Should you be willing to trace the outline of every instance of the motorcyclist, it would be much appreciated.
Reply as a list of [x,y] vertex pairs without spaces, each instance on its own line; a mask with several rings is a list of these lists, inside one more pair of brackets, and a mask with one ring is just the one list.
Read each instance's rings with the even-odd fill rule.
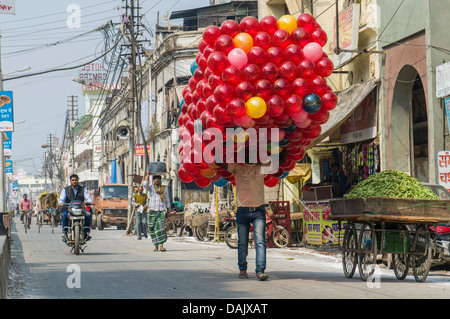
[[[78,185],[79,179],[78,175],[72,174],[70,177],[70,181],[71,185],[62,189],[59,199],[59,205],[62,206],[69,203],[74,200],[77,200],[93,204],[92,198],[88,191],[86,187]],[[66,208],[63,214],[62,219],[62,226],[63,234],[62,238],[63,242],[67,242],[67,231],[65,228],[68,222],[68,209]],[[86,241],[92,237],[89,235],[92,217],[91,213],[86,213],[85,216],[85,229],[84,229]]]

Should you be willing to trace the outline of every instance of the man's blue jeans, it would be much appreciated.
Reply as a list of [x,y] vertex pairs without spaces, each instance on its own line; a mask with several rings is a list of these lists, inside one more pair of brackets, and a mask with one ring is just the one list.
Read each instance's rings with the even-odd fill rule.
[[143,233],[145,238],[147,238],[148,220],[147,211],[145,210],[141,213],[136,210],[135,213],[135,218],[137,237],[139,239],[141,239],[141,234]]
[[[85,214],[85,223],[84,230],[85,236],[90,233],[90,228],[92,219],[92,215],[90,212],[89,214]],[[67,233],[67,230],[64,228],[67,226],[68,222],[68,215],[69,213],[67,209],[66,209],[63,214],[62,219],[62,229],[63,233]]]
[[256,257],[256,274],[260,273],[264,273],[266,266],[266,253],[265,230],[265,226],[266,220],[264,207],[255,211],[251,211],[245,207],[238,207],[236,218],[238,229],[238,262],[239,270],[247,270],[247,263],[246,259],[248,254],[248,248],[250,225],[251,223],[253,226],[253,230],[255,243]]

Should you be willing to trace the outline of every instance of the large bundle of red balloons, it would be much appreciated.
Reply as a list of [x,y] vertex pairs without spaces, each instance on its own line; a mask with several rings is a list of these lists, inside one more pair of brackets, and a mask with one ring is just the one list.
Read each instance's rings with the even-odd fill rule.
[[[205,139],[208,129],[215,128],[224,132],[224,140],[231,138],[225,134],[227,128],[238,127],[242,128],[241,137],[234,135],[234,152],[243,147],[248,149],[254,147],[245,135],[246,129],[253,128],[258,132],[262,129],[279,129],[278,147],[263,145],[269,153],[276,153],[286,148],[288,155],[287,161],[281,165],[276,173],[265,175],[265,186],[273,187],[295,167],[295,163],[303,158],[306,146],[321,134],[321,126],[329,120],[329,111],[335,108],[338,100],[336,95],[328,85],[325,79],[332,74],[334,65],[321,48],[327,43],[327,36],[313,16],[305,13],[296,18],[287,14],[278,20],[272,16],[263,17],[260,21],[254,17],[246,17],[239,23],[233,20],[227,20],[220,26],[210,26],[206,28],[199,44],[199,52],[191,68],[192,76],[184,90],[181,105],[181,114],[178,119],[180,127],[179,134],[183,141],[178,149],[182,164],[177,172],[180,180],[187,183],[194,181],[199,187],[205,187],[213,183],[221,188],[229,182],[235,184],[234,177],[230,172],[205,159],[205,155],[194,149],[194,142],[199,139],[203,148],[214,140]],[[185,149],[186,143],[190,143],[191,151],[187,155]]]

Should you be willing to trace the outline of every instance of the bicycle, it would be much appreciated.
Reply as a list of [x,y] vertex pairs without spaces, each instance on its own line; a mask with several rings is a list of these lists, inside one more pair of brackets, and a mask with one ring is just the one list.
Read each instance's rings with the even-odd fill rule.
[[23,216],[23,220],[25,231],[26,234],[29,228],[30,230],[31,220],[31,210],[22,210],[21,212]]
[[[272,218],[267,212],[266,217],[265,236],[266,242],[272,240],[273,244],[278,248],[283,248],[287,247],[290,241],[290,236],[288,230],[283,226],[277,224],[276,218]],[[231,248],[236,249],[238,246],[238,230],[237,226],[233,226],[229,228],[225,235],[225,241],[227,245]],[[253,225],[250,225],[249,239],[249,243],[253,246],[254,240],[253,229]]]

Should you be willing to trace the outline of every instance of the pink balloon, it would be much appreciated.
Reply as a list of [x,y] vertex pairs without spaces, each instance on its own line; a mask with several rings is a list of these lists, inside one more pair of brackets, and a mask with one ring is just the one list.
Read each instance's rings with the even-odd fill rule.
[[308,118],[308,113],[303,109],[301,109],[300,112],[291,115],[291,119],[295,122],[302,122],[306,119]]
[[314,62],[318,60],[322,57],[323,53],[322,47],[318,43],[314,42],[309,42],[303,49],[303,53],[306,59],[312,61],[310,62]]
[[[269,132],[268,136],[271,141],[278,142],[282,140],[286,135],[286,133],[285,131],[278,128],[271,128],[270,130],[269,128]],[[277,133],[279,134],[276,134]]]
[[244,50],[243,50],[239,48],[233,48],[228,54],[228,59],[230,64],[233,65],[239,69],[243,69],[247,64],[248,63],[248,59],[247,55]]
[[311,123],[312,122],[311,119],[308,118],[303,121],[301,122],[294,122],[295,125],[299,128],[304,128],[308,127]]
[[235,118],[233,119],[236,125],[243,127],[248,127],[252,124],[253,120],[250,116],[246,115],[243,116],[239,118]]

